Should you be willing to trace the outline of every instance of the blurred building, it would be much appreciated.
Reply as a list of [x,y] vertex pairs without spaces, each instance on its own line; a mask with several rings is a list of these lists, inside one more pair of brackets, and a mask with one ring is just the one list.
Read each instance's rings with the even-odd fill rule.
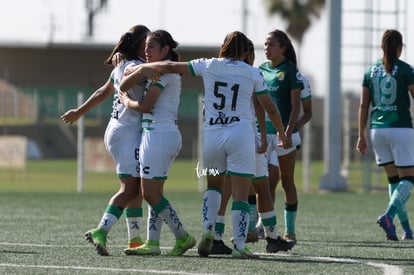
[[[7,85],[12,85],[14,91],[8,93],[8,104],[2,96],[2,103],[8,106],[7,111],[3,106],[0,121],[2,135],[24,135],[36,142],[46,158],[76,158],[76,126],[68,127],[60,122],[59,116],[67,110],[77,106],[77,94],[81,92],[84,96],[84,100],[107,80],[111,71],[111,66],[104,65],[104,61],[109,55],[114,45],[106,44],[92,44],[64,44],[0,45],[0,78],[9,83],[0,86],[0,96]],[[184,158],[192,158],[196,154],[198,118],[198,96],[203,93],[202,78],[185,76],[183,80],[183,88],[179,110],[179,126],[182,132],[183,144],[179,157]],[[111,111],[112,97],[85,116],[85,137],[103,138],[104,132]],[[312,158],[322,159],[323,117],[323,99],[313,96],[314,115],[312,121]],[[214,47],[178,47],[182,61],[203,57],[214,57],[218,55],[219,48]],[[356,121],[357,108],[358,104],[355,102],[349,105],[355,110],[348,112],[353,115],[352,121]]]

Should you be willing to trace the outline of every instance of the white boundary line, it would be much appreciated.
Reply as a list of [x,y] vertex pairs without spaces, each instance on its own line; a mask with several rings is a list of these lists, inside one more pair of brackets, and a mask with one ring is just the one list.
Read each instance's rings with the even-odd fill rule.
[[[360,260],[358,260],[350,258],[340,258],[321,256],[316,256],[300,254],[277,254],[277,255],[281,256],[290,257],[294,256],[295,257],[301,257],[307,259],[311,259],[329,262],[338,262],[358,264],[366,265],[381,268],[383,269],[383,274],[386,275],[402,275],[404,274],[403,269],[397,266],[383,263],[379,263]],[[276,254],[263,253],[256,253],[254,254],[263,255],[267,255],[271,256]]]
[[[372,262],[360,260],[349,258],[338,258],[332,257],[318,256],[299,254],[288,254],[282,253],[278,254],[262,253],[254,253],[258,255],[271,256],[298,257],[329,262],[348,263],[358,264],[371,266],[376,267],[383,269],[383,275],[404,275],[403,269],[397,266],[383,263]],[[191,274],[198,275],[204,275],[204,273],[191,273],[180,271],[175,271],[169,270],[165,271],[159,270],[126,269],[92,267],[70,266],[58,266],[50,265],[52,266],[42,265],[24,265],[0,263],[0,266],[9,267],[37,268],[60,269],[89,270],[112,271],[138,272],[141,273],[151,273],[174,274],[187,275]],[[39,247],[51,247],[62,248],[67,246],[59,245],[31,244],[27,243],[8,243],[0,242],[0,245],[5,246],[16,246]],[[173,247],[161,247],[162,250],[168,250]],[[78,245],[76,246],[70,246],[73,247],[87,247],[87,245]],[[115,247],[123,247],[121,246],[112,246]],[[195,251],[195,249],[190,249],[190,251],[193,250]]]

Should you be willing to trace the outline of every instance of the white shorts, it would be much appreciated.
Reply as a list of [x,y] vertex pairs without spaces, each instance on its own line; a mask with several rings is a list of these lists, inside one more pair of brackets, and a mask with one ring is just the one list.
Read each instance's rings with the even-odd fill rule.
[[144,130],[143,132],[140,149],[140,174],[141,178],[152,179],[166,180],[170,169],[182,146],[182,139],[180,131],[178,129],[155,131],[150,131]]
[[377,129],[370,129],[371,137],[373,148],[375,154],[376,160],[377,165],[382,166],[394,162],[394,166],[401,168],[414,166],[414,129],[410,128],[381,128]]
[[204,168],[208,170],[214,170],[222,173],[226,171],[230,174],[236,174],[240,176],[254,177],[256,169],[256,162],[255,158],[256,154],[255,137],[255,130],[252,123],[248,121],[241,121],[234,125],[227,127],[211,129],[204,129],[203,134],[203,156]]
[[266,153],[264,153],[260,154],[256,153],[256,172],[254,177],[257,178],[269,177],[268,176],[268,163],[266,155]]
[[125,126],[119,125],[116,121],[110,120],[106,129],[104,137],[104,143],[107,150],[113,159],[116,167],[116,172],[118,175],[118,177],[126,176],[139,177],[139,148],[141,140],[141,129],[129,126]]
[[271,151],[271,152],[267,154],[267,163],[268,165],[279,166],[279,163],[276,151],[275,150]]
[[277,156],[282,156],[290,153],[294,151],[299,149],[301,144],[301,140],[300,133],[296,132],[292,134],[292,145],[290,148],[286,149],[282,147],[278,147],[279,140],[278,135],[274,134],[268,134],[268,152],[267,150],[268,156],[270,156],[270,151],[275,150],[277,154]]
[[[268,177],[268,165],[267,160],[266,153],[262,153],[260,154],[256,152],[256,172],[254,178],[259,178]],[[260,139],[260,134],[256,134],[256,148],[259,148],[261,144]]]

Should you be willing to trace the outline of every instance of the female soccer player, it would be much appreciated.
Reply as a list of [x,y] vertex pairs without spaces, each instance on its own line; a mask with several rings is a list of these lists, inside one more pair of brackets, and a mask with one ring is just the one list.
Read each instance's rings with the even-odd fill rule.
[[[300,112],[300,106],[301,91],[303,88],[303,82],[299,71],[296,66],[296,54],[289,38],[283,31],[277,30],[273,30],[267,35],[264,47],[265,54],[268,61],[260,65],[259,68],[263,74],[267,85],[270,91],[270,95],[279,108],[284,126],[284,132],[290,146],[286,149],[277,146],[279,132],[267,121],[268,145],[268,157],[274,149],[278,157],[279,167],[279,172],[285,195],[285,239],[296,242],[295,225],[298,201],[296,188],[294,180],[294,175],[296,152],[300,145],[301,141],[300,135],[296,126]],[[269,181],[271,189],[274,189],[278,180],[272,177],[276,173],[269,173]]]
[[[169,170],[181,148],[182,142],[181,135],[177,123],[177,116],[181,90],[181,75],[171,73],[162,75],[157,81],[148,83],[143,100],[131,99],[128,93],[122,93],[120,100],[129,109],[135,110],[143,113],[143,131],[140,149],[140,172],[143,195],[149,206],[149,211],[147,229],[147,241],[141,246],[125,250],[126,254],[143,255],[157,255],[161,254],[159,246],[162,222],[165,222],[176,237],[175,247],[167,254],[171,256],[180,256],[195,245],[196,241],[185,229],[172,205],[163,194],[163,188]],[[179,57],[175,49],[179,45],[166,30],[158,30],[148,35],[145,45],[145,52],[147,63],[164,60],[178,61]],[[125,77],[121,84],[121,90],[128,90],[140,77],[131,81],[131,77]]]
[[[305,87],[301,91],[301,100],[302,114],[298,120],[296,126],[298,130],[302,128],[305,124],[309,122],[312,117],[312,111],[311,88],[308,78],[301,73],[301,78]],[[271,151],[269,156],[267,156],[268,160],[269,170],[269,180],[271,196],[274,203],[276,198],[275,193],[280,176],[279,175],[279,162],[278,157],[276,151]],[[296,243],[295,224],[295,220],[290,219],[289,213],[285,208],[285,230],[284,239],[291,240]],[[259,238],[263,238],[264,236],[263,226],[261,224],[260,219],[256,228]]]
[[364,75],[359,114],[359,134],[356,149],[363,154],[367,153],[368,145],[366,134],[369,107],[371,103],[372,109],[370,116],[370,129],[372,143],[377,165],[383,166],[389,182],[389,189],[390,199],[386,212],[379,216],[377,222],[384,230],[388,240],[398,240],[393,220],[397,214],[403,229],[402,239],[413,239],[413,234],[411,230],[405,205],[410,195],[414,182],[414,132],[410,110],[410,101],[409,92],[414,98],[414,71],[412,67],[400,59],[403,46],[403,39],[401,33],[396,30],[386,30],[382,37],[381,48],[383,52],[383,57],[370,66]]
[[[119,84],[124,75],[125,69],[131,66],[144,63],[145,52],[144,54],[145,40],[149,29],[142,25],[136,25],[123,35],[105,62],[107,65],[111,65],[113,57],[118,53],[122,54],[125,60],[114,68],[107,82],[97,90],[78,108],[68,111],[60,117],[66,123],[71,124],[107,98],[112,94],[114,94],[112,114],[105,133],[104,140],[106,148],[115,162],[117,175],[120,181],[120,187],[118,192],[112,196],[97,228],[85,232],[86,239],[93,244],[100,255],[109,255],[106,245],[107,235],[111,228],[125,210],[126,219],[128,228],[128,249],[141,245],[140,230],[142,223],[142,195],[140,191],[140,186],[138,156],[138,150],[141,139],[139,133],[141,129],[141,114],[135,111],[126,109],[119,101]],[[144,94],[145,81],[142,79],[128,90],[129,97],[140,100]]]
[[204,104],[205,110],[205,117],[203,129],[203,161],[207,168],[215,171],[219,171],[219,175],[207,175],[208,186],[203,198],[202,210],[203,226],[203,235],[198,247],[198,252],[201,257],[206,257],[210,254],[213,243],[214,236],[213,232],[221,199],[221,191],[227,174],[231,176],[232,194],[233,198],[231,216],[232,216],[234,248],[232,252],[232,257],[246,259],[258,257],[245,248],[245,244],[249,220],[249,205],[247,201],[251,180],[256,170],[255,152],[256,154],[254,115],[252,98],[254,94],[266,111],[275,127],[283,132],[280,136],[281,146],[291,146],[286,142],[283,130],[283,125],[278,110],[269,97],[266,86],[259,70],[249,65],[243,61],[249,53],[249,40],[243,33],[236,31],[227,35],[220,49],[219,58],[198,59],[187,62],[166,62],[137,67],[133,73],[124,79],[139,77],[143,74],[156,79],[158,73],[178,73],[182,75],[202,76],[205,92]]
[[[288,242],[278,236],[276,228],[276,214],[273,205],[273,201],[270,193],[268,179],[268,168],[266,156],[267,144],[265,121],[265,111],[254,95],[253,99],[255,114],[257,118],[257,125],[261,132],[256,134],[256,170],[252,182],[248,198],[250,219],[246,242],[254,242],[258,241],[257,234],[255,229],[258,215],[264,225],[263,230],[267,242],[266,251],[270,253],[275,253],[279,251],[286,251],[292,249],[294,242]],[[222,235],[224,231],[224,215],[231,193],[231,183],[226,176],[226,182],[222,191],[221,203],[215,227],[215,234],[211,254],[231,254],[231,249],[226,246],[222,240]],[[248,65],[253,65],[255,57],[253,43],[249,40],[249,54],[244,60]]]

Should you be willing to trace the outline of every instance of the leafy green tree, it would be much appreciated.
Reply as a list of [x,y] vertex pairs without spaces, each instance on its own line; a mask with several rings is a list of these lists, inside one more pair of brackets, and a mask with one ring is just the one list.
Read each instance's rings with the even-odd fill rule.
[[286,31],[292,38],[298,42],[299,46],[301,45],[305,32],[310,28],[313,18],[319,18],[322,10],[325,4],[325,0],[265,0],[267,6],[267,10],[270,15],[276,14],[280,16],[283,20],[287,22],[287,27]]

